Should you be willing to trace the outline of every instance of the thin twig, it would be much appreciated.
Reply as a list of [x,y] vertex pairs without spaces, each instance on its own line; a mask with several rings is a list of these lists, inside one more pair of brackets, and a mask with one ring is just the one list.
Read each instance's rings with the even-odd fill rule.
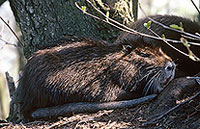
[[[187,39],[193,40],[200,41],[200,39],[196,39],[192,37],[182,34],[181,35],[181,36]],[[198,43],[195,44],[199,44],[196,46],[200,46],[200,44]]]
[[[88,15],[94,18],[105,22],[121,30],[132,34],[136,34],[150,38],[154,39],[161,40],[165,42],[166,41],[174,42],[178,43],[177,41],[175,40],[173,40],[165,39],[165,41],[163,39],[161,38],[146,34],[138,32],[118,22],[108,17],[102,12],[98,9],[88,0],[86,0],[92,7],[106,18],[106,20],[102,19],[87,12],[82,10],[77,3],[75,3],[76,7],[81,10],[84,14]],[[182,54],[189,57],[189,55],[185,53],[173,46],[171,45],[169,46],[172,46],[173,50],[175,48],[175,50],[178,50]],[[183,43],[181,42],[179,40],[179,44],[180,43]],[[120,25],[122,27],[119,27]],[[109,22],[110,20],[111,22]],[[111,23],[112,21],[113,23]],[[114,22],[115,24],[113,24]],[[117,25],[115,25],[116,23]],[[117,26],[118,24],[119,26]],[[198,57],[197,59],[199,59]]]
[[188,77],[185,78],[189,79],[200,79],[200,77],[193,77],[188,76]]
[[[76,7],[79,9],[85,14],[98,20],[102,21],[111,25],[123,31],[133,34],[138,34],[142,35],[142,32],[141,34],[138,32],[133,32],[122,28],[112,23],[107,20],[102,19],[94,15],[87,12],[85,12],[81,9],[79,5],[75,3]],[[151,37],[154,37],[150,35],[148,35]],[[144,35],[145,35],[145,34],[144,33]]]
[[[111,18],[107,17],[104,13],[97,8],[88,0],[86,0],[93,8],[103,16],[107,19],[105,20],[104,20],[98,17],[98,19],[96,16],[92,18],[95,18],[99,20],[103,20],[105,22],[114,26],[115,27],[116,27],[121,30],[132,34],[136,34],[150,38],[158,40],[164,40],[157,37],[150,35],[138,32],[135,30],[128,27],[123,24],[120,23],[116,21]],[[182,43],[181,41],[173,40],[169,39],[165,39],[166,41],[174,43]],[[90,14],[90,16],[93,15],[87,12],[83,12],[83,10],[79,7],[80,10],[87,15]],[[187,42],[190,44],[197,45],[199,46],[200,44],[192,42]],[[115,26],[117,25],[112,24],[109,22],[108,21],[108,20],[120,26],[122,27]],[[77,7],[79,6],[77,5],[76,5]]]
[[18,46],[16,44],[7,42],[7,41],[1,38],[0,39],[0,40],[4,42],[6,46],[7,45],[10,45],[18,48]]
[[54,122],[51,126],[47,127],[47,129],[51,129],[60,128],[65,125],[74,121],[75,120],[71,121],[63,121],[62,123],[59,121],[55,123]]
[[[110,22],[108,20],[110,20],[110,18],[107,17],[109,19],[105,20],[100,18],[87,12],[85,12],[80,8],[80,6],[76,3],[75,4],[77,8],[80,9],[83,13],[87,15],[90,16],[98,20],[105,22],[123,31],[133,34],[139,34],[139,35],[143,35],[143,33],[139,33],[140,32],[134,31],[132,30],[132,31],[126,30],[126,29],[124,29]],[[153,38],[154,36],[148,35]],[[122,24],[123,25],[123,24]],[[132,31],[133,31],[133,32]],[[144,34],[145,35],[145,34]],[[148,37],[148,36],[147,37]],[[157,38],[156,39],[157,39]]]
[[174,29],[163,24],[155,20],[150,17],[148,17],[143,9],[139,3],[139,6],[141,10],[145,16],[146,17],[153,22],[161,26],[166,29],[170,30],[183,34],[190,36],[199,40],[200,38],[200,36],[198,35],[193,35],[193,34],[178,30],[179,29]]
[[[137,36],[137,34],[143,36],[154,39],[159,40],[164,40],[157,37],[150,35],[138,32],[133,29],[130,28],[126,26],[125,25],[118,22],[108,17],[102,12],[98,9],[89,1],[88,1],[94,9],[104,16],[106,19],[107,20],[104,20],[87,12],[85,12],[77,5],[79,4],[75,4],[77,8],[81,10],[84,14],[88,15],[98,20],[104,21],[105,22],[121,30],[132,34],[136,34]],[[166,41],[174,43],[181,43],[183,42],[175,40],[169,39],[165,39]],[[188,42],[188,43],[193,45],[197,45],[199,46],[200,44],[192,42]],[[112,24],[114,23],[117,24],[117,25]],[[108,22],[109,19],[111,22]],[[120,25],[122,27],[119,27]],[[113,23],[111,23],[112,21]],[[117,26],[118,24],[119,26]]]
[[187,32],[181,31],[180,30],[171,28],[159,22],[158,22],[155,20],[149,17],[147,18],[149,19],[153,22],[161,26],[166,29],[170,30],[183,34],[188,35],[186,36],[190,36],[197,39],[194,40],[200,40],[200,36],[192,34]]
[[193,0],[191,0],[192,3],[200,15],[200,10],[199,9],[196,5]]
[[[175,47],[169,43],[164,39],[163,40],[164,42],[172,48],[177,51],[184,55],[189,57],[189,55],[183,52]],[[153,30],[149,29],[153,34],[160,38],[162,38],[157,34],[153,31]]]
[[157,120],[159,120],[171,112],[178,108],[182,105],[183,105],[188,102],[192,100],[198,96],[200,95],[200,91],[198,92],[194,95],[188,99],[180,103],[169,110],[165,112],[161,115],[160,115],[154,119],[150,121],[143,123],[143,126],[145,126],[156,123]]
[[[112,25],[115,25],[111,23],[112,21],[113,23],[118,24],[113,27],[116,27],[121,30],[132,34],[136,34],[147,37],[155,39],[160,40],[160,39],[154,36],[138,32],[133,29],[132,29],[128,27],[123,24],[120,23],[115,20],[113,20],[113,19],[108,17],[101,11],[97,8],[88,0],[86,0],[93,8],[103,16],[107,19],[105,21],[108,21],[105,23],[108,23]],[[86,14],[90,14],[91,15],[90,13],[84,12],[83,11],[80,7],[79,8],[82,12]],[[103,21],[105,20],[101,19],[98,17],[98,20],[104,20]],[[121,27],[116,26],[118,25],[121,26]],[[94,19],[96,17],[95,15]],[[107,22],[110,21],[111,21],[111,22]]]
[[24,44],[19,38],[14,31],[6,21],[0,16],[0,18],[9,29],[14,35],[17,39],[22,47],[23,45],[24,47]]
[[[167,39],[168,38],[164,39],[169,42],[170,42],[174,43],[172,44],[177,43],[175,44],[180,43],[182,44],[182,42],[177,40]],[[196,46],[200,46],[200,43],[192,42],[188,42],[188,44]],[[186,37],[185,35],[182,37]],[[160,38],[159,40],[161,40]],[[187,38],[188,38],[189,37],[187,37]]]
[[[182,51],[178,49],[169,43],[164,39],[163,40],[164,42],[172,48],[182,54],[186,56],[190,57],[190,55],[185,53]],[[199,59],[196,55],[193,55],[194,59],[192,60],[196,61],[200,61],[200,57]],[[153,34],[160,38],[162,38],[157,34],[153,31],[153,30],[149,29]],[[192,51],[188,48],[187,47],[188,51]]]
[[[121,30],[132,34],[136,34],[150,38],[160,40],[164,40],[157,37],[150,35],[138,32],[135,30],[128,27],[123,24],[120,23],[115,20],[112,20],[114,19],[108,17],[101,11],[97,8],[88,0],[86,0],[93,8],[103,16],[106,18],[106,23],[108,23],[107,20],[108,22],[108,20],[120,26],[121,26],[121,27],[117,27],[117,28]],[[180,41],[168,39],[164,39],[167,41],[175,43],[183,43]],[[197,45],[199,46],[200,44],[192,42],[187,42],[190,44]],[[88,14],[90,13],[83,12],[83,13]],[[79,8],[81,11],[83,10],[79,7]],[[99,20],[100,20],[99,16],[98,19]],[[115,28],[116,26],[116,25],[114,26]],[[173,30],[177,31],[174,29],[173,29]],[[122,27],[123,27],[124,28],[120,28]],[[172,29],[171,27],[170,29]],[[141,9],[141,6],[140,7]],[[110,24],[110,22],[109,23]]]
[[[177,30],[164,25],[164,24],[161,23],[156,21],[153,19],[147,16],[143,9],[142,8],[140,4],[139,5],[141,10],[146,17],[155,23],[160,25],[166,29],[172,30],[177,32],[181,33],[191,36],[193,35],[191,34]],[[182,51],[178,49],[169,43],[163,38],[162,38],[152,30],[149,28],[150,31],[160,39],[161,39],[169,46],[180,53],[188,57],[190,57],[190,55],[185,53]],[[195,55],[192,56],[196,59],[192,59],[195,61],[200,61],[200,59]],[[200,38],[199,35],[197,39],[199,39]],[[189,49],[188,52],[190,50],[191,51],[188,47],[187,49]],[[194,38],[194,35],[193,36]]]
[[[169,110],[164,113],[160,115],[154,119],[150,121],[143,123],[143,126],[145,126],[156,123],[157,120],[159,120],[171,112],[178,108],[182,105],[184,105],[184,104],[189,102],[190,101],[194,99],[198,96],[200,95],[200,91],[198,92],[194,95],[188,99],[180,103]],[[198,84],[200,85],[199,78],[199,77],[193,79],[196,79]]]

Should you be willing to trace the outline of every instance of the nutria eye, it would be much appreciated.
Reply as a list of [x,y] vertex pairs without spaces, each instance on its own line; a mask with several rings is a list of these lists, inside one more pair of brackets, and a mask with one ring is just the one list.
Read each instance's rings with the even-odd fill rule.
[[141,53],[141,56],[144,57],[150,57],[150,54],[148,53]]
[[144,53],[137,51],[136,50],[136,54],[141,56],[144,57],[150,57],[151,55],[152,54],[146,53]]

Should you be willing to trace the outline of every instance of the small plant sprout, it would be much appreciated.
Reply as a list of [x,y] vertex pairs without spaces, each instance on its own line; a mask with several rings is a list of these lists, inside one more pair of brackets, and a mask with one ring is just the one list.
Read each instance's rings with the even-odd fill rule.
[[151,21],[146,22],[148,23],[144,23],[144,27],[147,27],[145,28],[150,29]]
[[180,22],[180,26],[179,26],[175,24],[170,25],[171,28],[179,30],[184,32],[184,30],[182,22]]
[[181,37],[180,40],[187,49],[188,50],[188,54],[189,56],[188,57],[193,60],[196,61],[200,61],[200,59],[196,56],[194,55],[190,48],[190,44],[188,42],[185,38]]

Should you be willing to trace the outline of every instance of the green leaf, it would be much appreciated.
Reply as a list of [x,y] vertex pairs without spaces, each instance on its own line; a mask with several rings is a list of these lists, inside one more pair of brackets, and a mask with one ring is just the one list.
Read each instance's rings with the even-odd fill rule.
[[144,28],[145,26],[148,30],[150,28],[151,22],[151,21],[146,22],[148,23],[144,23]]
[[170,25],[171,28],[183,31],[185,30],[183,28],[178,26],[179,25],[173,24]]
[[106,17],[109,17],[109,11],[106,12]]
[[151,25],[151,21],[148,21],[147,25],[148,24],[149,27]]
[[162,33],[161,38],[166,39],[165,35],[163,34]]
[[85,12],[86,12],[86,6],[81,6],[82,11]]
[[147,28],[147,23],[144,23],[144,27]]
[[183,23],[181,22],[179,23],[181,28],[183,28]]

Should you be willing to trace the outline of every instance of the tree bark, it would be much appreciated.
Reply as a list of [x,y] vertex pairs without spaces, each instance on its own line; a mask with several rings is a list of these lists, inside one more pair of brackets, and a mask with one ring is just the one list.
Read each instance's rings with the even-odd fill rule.
[[11,7],[17,22],[18,23],[22,33],[22,37],[25,43],[24,49],[24,53],[27,58],[36,50],[54,46],[58,44],[58,42],[55,42],[61,39],[65,36],[71,37],[72,36],[96,38],[97,39],[102,39],[110,42],[116,38],[119,31],[111,26],[100,21],[95,20],[91,17],[84,15],[80,10],[75,7],[75,1],[82,6],[86,6],[88,12],[96,12],[89,5],[85,0],[56,0],[58,1],[50,0],[9,0]]

